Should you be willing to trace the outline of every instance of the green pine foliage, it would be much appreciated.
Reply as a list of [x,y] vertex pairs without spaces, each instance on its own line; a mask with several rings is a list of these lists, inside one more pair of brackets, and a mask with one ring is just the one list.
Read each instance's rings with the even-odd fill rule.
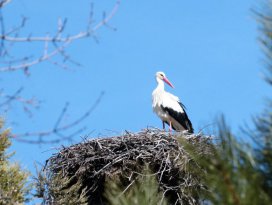
[[[262,186],[266,193],[272,196],[272,99],[269,99],[263,114],[259,115],[255,120],[256,131],[250,135],[256,143],[256,149],[255,149],[257,157],[258,170],[262,175],[263,179],[262,180]],[[265,74],[265,79],[271,87],[272,85],[272,2],[268,1],[266,5],[264,6],[262,14],[258,13],[258,19],[260,22],[262,35],[261,36],[261,44],[266,57],[265,59],[267,72]]]
[[252,136],[257,143],[257,148],[255,149],[257,157],[258,170],[262,175],[262,186],[266,193],[272,196],[272,107],[271,105],[270,112],[265,113],[257,118],[256,118],[255,122],[257,131],[256,131],[255,135]]
[[30,192],[30,188],[27,184],[27,180],[29,175],[28,172],[22,170],[18,164],[16,163],[12,163],[9,161],[10,157],[14,154],[6,154],[6,152],[11,143],[8,137],[9,135],[9,130],[2,130],[3,125],[3,121],[1,119],[0,121],[0,205],[22,204],[27,201],[27,197],[26,197],[29,193]]
[[[44,171],[40,171],[37,175],[39,175],[35,179],[35,184],[36,192],[34,196],[38,198],[42,198],[43,200],[42,204],[46,204],[63,205],[61,204],[70,205],[78,204],[83,205],[87,205],[88,203],[87,192],[85,188],[85,190],[81,190],[81,185],[83,182],[79,180],[75,183],[71,183],[74,179],[75,178],[64,177],[59,174],[54,175],[54,177],[50,177],[50,181],[48,181],[48,177]],[[60,187],[59,185],[64,185]],[[44,190],[47,189],[46,191]]]
[[167,205],[166,200],[163,195],[159,190],[158,182],[154,174],[152,175],[147,167],[146,170],[134,180],[126,187],[124,187],[118,183],[118,180],[111,180],[107,183],[106,187],[105,196],[109,201],[110,205]]
[[260,29],[261,30],[260,41],[263,52],[265,56],[264,60],[266,68],[267,71],[264,73],[264,77],[267,83],[271,85],[272,85],[272,31],[272,2],[268,0],[266,2],[260,10],[261,11],[256,11],[257,19],[259,23]]
[[192,170],[195,174],[202,173],[205,169],[206,174],[202,176],[202,183],[206,185],[209,190],[200,192],[200,198],[206,203],[216,205],[226,204],[231,205],[258,205],[260,204],[265,205],[271,204],[272,196],[266,193],[266,192],[262,187],[262,173],[259,172],[258,167],[257,158],[253,149],[253,145],[247,144],[241,141],[238,141],[236,136],[231,133],[230,129],[226,124],[224,118],[219,121],[218,127],[219,129],[218,136],[220,137],[215,144],[213,157],[209,158],[205,158],[195,151],[194,147],[186,144],[186,148],[199,166],[199,169]]

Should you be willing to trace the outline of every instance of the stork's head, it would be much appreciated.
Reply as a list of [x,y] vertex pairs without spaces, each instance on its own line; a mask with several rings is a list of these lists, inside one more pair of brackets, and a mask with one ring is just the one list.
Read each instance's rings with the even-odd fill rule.
[[172,85],[172,84],[167,78],[164,72],[159,71],[159,72],[156,73],[156,76],[157,82],[162,81],[163,81],[173,88],[175,87]]

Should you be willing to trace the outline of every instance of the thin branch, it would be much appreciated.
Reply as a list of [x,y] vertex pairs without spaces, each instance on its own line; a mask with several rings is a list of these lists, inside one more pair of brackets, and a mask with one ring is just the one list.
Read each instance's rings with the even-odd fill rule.
[[27,18],[23,16],[22,15],[21,19],[22,17],[20,25],[14,28],[13,28],[9,31],[4,34],[8,35],[12,35],[11,34],[19,32],[26,24],[27,20]]
[[[53,36],[49,36],[33,37],[30,35],[26,37],[18,37],[18,35],[14,36],[8,35],[19,29],[25,25],[25,20],[24,18],[20,26],[13,30],[6,33],[4,31],[4,25],[2,27],[2,32],[0,36],[1,42],[2,44],[1,49],[4,50],[5,48],[4,42],[10,42],[14,43],[23,42],[45,42],[45,49],[43,53],[40,57],[34,59],[34,60],[23,62],[19,62],[21,63],[15,65],[9,62],[9,65],[0,68],[0,72],[8,72],[12,71],[23,70],[27,75],[30,67],[48,60],[59,54],[64,58],[64,62],[68,61],[80,67],[80,64],[72,60],[65,52],[65,48],[74,41],[80,39],[87,38],[91,36],[96,40],[95,33],[98,29],[105,25],[109,27],[108,23],[113,17],[116,13],[118,9],[120,4],[120,0],[117,0],[114,6],[109,14],[103,18],[100,22],[93,26],[90,25],[93,23],[92,17],[93,19],[93,7],[91,4],[91,10],[89,18],[90,18],[88,23],[87,30],[79,32],[73,35],[69,35],[68,37],[62,37],[63,32],[67,24],[67,20],[62,21],[60,18],[58,21],[58,26],[56,34]],[[48,52],[48,43],[52,43],[54,48],[52,52]],[[59,67],[67,67],[65,64],[65,66],[53,61],[55,66],[62,65]],[[4,18],[2,18],[0,23],[4,24]],[[56,44],[60,43],[61,45]]]
[[[64,116],[67,112],[68,108],[68,104],[66,103],[59,116],[53,128],[48,130],[42,131],[32,132],[28,132],[20,134],[12,134],[10,137],[20,142],[22,142],[34,144],[40,144],[57,143],[61,141],[67,140],[70,141],[74,137],[85,130],[86,130],[86,126],[78,129],[74,132],[73,133],[68,135],[64,133],[64,132],[76,127],[83,121],[88,117],[91,115],[91,114],[99,104],[101,102],[103,95],[104,97],[104,92],[101,92],[99,96],[92,106],[82,115],[78,118],[71,122],[63,125],[61,125]],[[53,135],[59,137],[56,139],[48,140],[44,140],[44,137],[48,137]],[[40,139],[36,140],[34,140],[22,139],[25,137],[37,137]]]
[[62,131],[68,129],[77,125],[82,121],[86,119],[91,114],[101,101],[103,96],[104,96],[105,93],[103,92],[101,92],[99,97],[98,97],[96,101],[86,113],[79,118],[71,123],[63,126],[58,129],[60,131]]
[[55,126],[54,127],[55,130],[58,129],[59,126],[64,116],[68,109],[69,103],[67,102],[64,107],[57,121],[56,122]]
[[42,55],[42,56],[32,61],[16,65],[17,66],[12,66],[4,67],[0,68],[0,72],[14,71],[22,69],[26,70],[33,66],[37,64],[45,61],[60,53],[63,50],[72,42],[68,41],[65,43],[60,47],[59,47],[51,52],[52,53]]
[[[0,21],[1,35],[5,35],[5,30],[4,21],[2,11],[0,8]],[[0,55],[1,57],[4,53],[5,47],[4,43],[5,43],[4,39],[1,39],[0,48]]]
[[32,117],[32,108],[39,108],[40,104],[40,101],[33,97],[31,98],[25,98],[21,96],[22,90],[23,92],[23,87],[22,87],[18,89],[14,94],[10,95],[4,93],[2,89],[0,92],[0,100],[1,98],[2,102],[0,102],[0,109],[5,112],[6,112],[9,110],[12,103],[19,103],[22,105],[23,109],[24,112],[30,117]]
[[[116,13],[120,5],[120,0],[117,0],[113,8],[110,13],[106,16],[97,24],[91,28],[85,31],[82,31],[76,34],[72,35],[68,37],[60,37],[57,35],[53,37],[48,36],[46,37],[43,36],[39,37],[30,37],[32,36],[24,37],[15,37],[9,36],[5,34],[0,35],[0,38],[6,40],[6,41],[21,42],[31,42],[40,41],[45,42],[43,41],[54,42],[63,42],[72,41],[83,38],[88,37],[91,35],[101,27],[107,24],[113,17]],[[92,18],[93,14],[93,11],[91,11],[91,13],[90,17]],[[58,35],[60,30],[57,31]],[[92,21],[89,21],[89,23],[92,23]],[[62,25],[66,25],[66,23]],[[63,29],[64,28],[60,29],[63,30]]]
[[20,99],[18,96],[23,90],[23,87],[19,88],[13,95],[5,95],[1,93],[0,96],[1,96],[7,99],[5,101],[1,103],[0,102],[0,107],[6,106],[6,105],[10,104],[13,100]]

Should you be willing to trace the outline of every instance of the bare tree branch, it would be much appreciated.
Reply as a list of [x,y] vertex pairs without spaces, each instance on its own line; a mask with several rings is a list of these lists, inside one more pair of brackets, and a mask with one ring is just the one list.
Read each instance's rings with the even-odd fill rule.
[[[66,103],[53,127],[53,128],[43,131],[32,132],[28,132],[20,134],[12,134],[10,137],[20,142],[35,144],[57,143],[66,140],[70,141],[71,140],[77,135],[86,129],[86,127],[82,127],[77,129],[76,131],[71,134],[65,134],[66,131],[69,131],[81,124],[85,119],[91,115],[91,114],[99,104],[101,102],[103,95],[104,97],[104,92],[101,92],[99,96],[92,106],[82,115],[78,118],[69,123],[67,123],[63,125],[62,124],[63,119],[68,110],[68,103]],[[44,140],[44,137],[48,137],[53,135],[58,138],[48,140]],[[38,137],[38,139],[33,140],[25,139],[25,137]]]
[[[3,16],[1,8],[0,10],[0,21],[1,35],[5,35],[5,28]],[[2,56],[4,53],[5,44],[4,46],[5,41],[1,38],[0,47],[0,55]]]
[[0,99],[4,100],[3,101],[2,103],[0,100],[0,109],[4,110],[6,113],[10,108],[10,106],[11,104],[16,102],[21,104],[23,108],[23,111],[30,117],[32,117],[33,116],[32,111],[33,108],[37,109],[40,105],[40,101],[35,98],[36,97],[26,98],[22,97],[21,94],[23,90],[23,87],[20,87],[14,94],[10,95],[4,93],[2,89],[2,91],[0,91]]
[[22,86],[21,88],[20,88],[12,95],[5,95],[1,93],[1,96],[7,99],[3,102],[1,104],[0,102],[0,107],[2,107],[6,105],[11,104],[9,103],[16,99],[21,92],[22,92],[23,88]]
[[[23,17],[21,24],[17,27],[13,29],[8,32],[5,32],[4,20],[1,14],[1,7],[0,10],[0,19],[1,33],[0,37],[1,41],[1,56],[6,55],[7,52],[5,42],[15,43],[19,43],[44,42],[45,44],[43,54],[39,57],[29,61],[29,58],[24,59],[23,61],[16,64],[10,61],[7,66],[0,67],[0,72],[5,72],[21,70],[27,71],[26,74],[28,74],[29,68],[33,66],[53,58],[55,56],[60,54],[63,57],[64,61],[69,61],[74,64],[78,64],[71,60],[69,56],[65,54],[65,48],[73,42],[73,41],[85,38],[91,37],[95,38],[95,34],[97,30],[103,26],[108,26],[106,27],[112,28],[108,23],[113,17],[116,13],[118,9],[120,4],[120,0],[117,0],[114,6],[111,11],[108,15],[103,15],[103,19],[95,25],[93,27],[93,5],[91,5],[91,9],[88,23],[86,31],[81,31],[73,35],[70,35],[66,37],[62,37],[64,31],[67,24],[67,20],[65,18],[64,20],[60,19],[58,21],[58,26],[56,34],[52,36],[40,36],[32,37],[31,35],[24,37],[19,37],[16,33],[20,30],[25,26],[26,19]],[[49,42],[55,48],[49,52]],[[60,64],[53,61],[53,64],[59,66]],[[68,67],[63,65],[60,67]],[[15,33],[14,35],[10,35]]]
[[32,61],[25,62],[14,66],[13,65],[6,67],[4,67],[0,68],[0,72],[14,71],[18,70],[23,69],[23,70],[27,76],[28,72],[28,69],[33,66],[40,63],[50,59],[54,56],[55,56],[63,51],[63,50],[72,42],[68,41],[61,46],[57,48],[50,53],[44,52],[44,54],[38,58]]
[[[21,37],[13,37],[6,34],[8,34],[12,32],[14,32],[14,30],[4,34],[0,35],[0,38],[7,41],[18,42],[29,42],[40,41],[45,42],[43,41],[52,42],[63,42],[72,41],[83,38],[88,37],[89,37],[101,27],[108,24],[108,23],[113,17],[116,13],[120,5],[120,0],[117,0],[115,4],[110,13],[106,16],[104,12],[103,18],[100,22],[95,25],[96,26],[90,27],[93,22],[92,17],[93,19],[93,6],[91,6],[91,10],[88,25],[88,29],[85,31],[77,32],[79,33],[66,37],[61,37],[60,35],[63,31],[66,25],[67,21],[66,19],[62,22],[61,18],[60,20],[59,18],[58,25],[58,30],[56,35],[51,37],[49,36],[31,37],[33,36]],[[24,26],[21,26],[17,28],[21,28]],[[27,19],[23,19],[25,23],[25,21]]]
[[[67,32],[67,19],[58,18],[56,32],[50,35],[48,33],[43,36],[32,36],[32,34],[22,36],[21,33],[26,26],[27,18],[23,17],[22,18],[18,25],[11,27],[6,25],[3,13],[4,6],[12,0],[0,0],[0,68],[0,72],[6,72],[23,71],[26,76],[30,75],[30,68],[44,62],[47,62],[64,69],[68,69],[72,66],[82,66],[77,62],[67,53],[67,48],[74,42],[80,39],[88,38],[92,38],[97,42],[96,33],[101,27],[105,26],[111,29],[115,30],[115,28],[109,25],[109,21],[114,17],[120,5],[120,0],[117,0],[109,13],[103,13],[102,20],[95,24],[94,18],[93,3],[91,6],[86,28],[71,35]],[[52,128],[47,129],[40,131],[30,131],[11,135],[10,137],[17,141],[35,144],[52,143],[57,143],[66,140],[72,140],[75,136],[84,131],[86,127],[80,124],[90,115],[100,102],[104,93],[102,92],[92,107],[78,118],[66,123],[64,121],[64,117],[67,115],[69,103],[66,103]],[[38,108],[40,102],[33,98],[26,98],[21,96],[24,87],[20,87],[14,94],[6,94],[0,89],[0,110],[9,110],[9,106],[14,102],[18,102],[22,103],[23,111],[30,116],[32,116],[32,108]],[[41,52],[33,52],[29,49],[31,53],[24,54],[19,57],[13,50],[17,48],[16,46],[24,45],[28,46],[33,44],[42,46]],[[34,141],[31,137],[35,137]]]

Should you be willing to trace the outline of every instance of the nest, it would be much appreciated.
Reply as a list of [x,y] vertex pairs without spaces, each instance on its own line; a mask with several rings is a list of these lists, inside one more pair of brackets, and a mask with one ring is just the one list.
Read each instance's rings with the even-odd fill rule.
[[[76,204],[87,204],[91,205],[104,204],[108,204],[107,199],[104,197],[105,183],[110,180],[116,181],[124,187],[124,190],[128,189],[134,179],[141,174],[146,164],[156,178],[160,191],[170,204],[201,204],[197,193],[203,186],[198,176],[191,171],[191,168],[197,166],[185,149],[182,140],[194,147],[200,153],[204,156],[211,155],[211,138],[198,135],[169,135],[169,133],[153,129],[148,129],[137,133],[131,133],[127,132],[121,136],[88,140],[72,146],[64,148],[47,160],[44,170],[43,180],[40,180],[43,184],[42,196],[45,204],[63,204],[73,200],[77,202]],[[65,197],[71,197],[65,201]]]

